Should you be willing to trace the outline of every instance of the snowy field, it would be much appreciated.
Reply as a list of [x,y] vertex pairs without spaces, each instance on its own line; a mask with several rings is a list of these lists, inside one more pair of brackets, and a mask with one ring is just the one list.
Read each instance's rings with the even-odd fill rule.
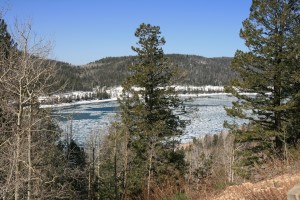
[[[63,131],[70,133],[72,133],[73,137],[81,144],[84,144],[91,133],[105,134],[105,130],[113,119],[116,113],[117,113],[118,107],[117,101],[106,101],[86,102],[82,104],[70,104],[63,106],[53,108],[53,113]],[[184,102],[188,114],[182,117],[191,120],[191,124],[186,128],[185,133],[181,138],[182,142],[186,142],[190,140],[194,137],[198,138],[207,134],[212,134],[224,131],[223,124],[224,120],[232,121],[233,119],[229,118],[225,113],[224,106],[230,107],[234,98],[223,94],[211,94],[207,95],[194,95],[193,97],[181,96]]]

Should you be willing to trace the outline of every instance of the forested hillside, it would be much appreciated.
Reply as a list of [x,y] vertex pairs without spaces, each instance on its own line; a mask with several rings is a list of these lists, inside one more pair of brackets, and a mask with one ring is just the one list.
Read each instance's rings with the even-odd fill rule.
[[[62,83],[67,82],[65,89],[65,91],[76,90],[90,90],[96,86],[113,86],[120,85],[127,76],[128,74],[128,67],[137,61],[135,56],[125,56],[123,57],[112,57],[104,58],[80,67],[78,66],[73,66],[67,63],[59,62],[57,65],[59,69],[59,76],[56,78]],[[224,57],[216,58],[209,58],[193,55],[170,54],[165,56],[169,59],[171,64],[178,66],[181,70],[182,76],[178,83],[182,85],[193,85],[197,86],[204,85],[225,85],[234,77],[234,73],[230,69],[231,58]]]
[[[163,48],[166,42],[159,26],[143,23],[135,30],[136,44],[132,48],[136,56],[106,58],[80,66],[74,66],[70,64],[50,59],[52,44],[38,39],[30,22],[19,23],[17,19],[11,31],[3,18],[3,10],[0,6],[0,123],[0,199],[30,200],[37,199],[50,200],[54,199],[123,200],[141,200],[248,199],[286,199],[288,190],[300,181],[300,0],[252,0],[249,17],[243,21],[240,36],[244,41],[248,51],[237,50],[233,58],[207,58],[195,55],[165,54]],[[183,85],[224,85],[225,91],[235,99],[230,105],[226,103],[222,110],[208,94],[204,104],[196,103],[188,104],[196,95],[179,96],[174,84]],[[94,92],[75,92],[59,95],[51,95],[63,91],[90,90],[97,87],[121,86],[123,90],[117,102],[118,109],[107,101],[99,101],[109,96],[105,89]],[[78,18],[74,17],[78,33],[81,28],[84,32],[71,43],[84,50],[79,41],[91,37],[85,31],[93,32],[90,28],[81,27],[82,23],[78,23]],[[224,119],[221,111],[226,112],[228,120],[221,124],[227,129],[214,136],[215,124],[211,118]],[[187,130],[191,124],[194,133],[190,136],[202,135],[206,125],[213,128],[205,136],[188,141]],[[53,103],[68,102],[54,107],[40,106],[47,100]],[[77,144],[75,133],[86,138],[82,146]],[[178,26],[178,29],[194,33],[193,29]],[[205,125],[193,126],[193,122],[205,121]],[[93,101],[75,103],[75,101],[99,98]],[[104,29],[99,21],[100,27],[110,33],[115,32],[111,29]],[[98,121],[94,124],[87,122],[92,118]],[[32,4],[33,10],[37,10],[39,4]],[[98,103],[83,108],[85,103]],[[71,30],[71,23],[65,23],[67,28]],[[199,40],[210,39],[197,35]],[[222,95],[213,95],[223,101]],[[65,38],[70,35],[59,31]],[[66,126],[59,127],[64,119]],[[122,36],[124,30],[117,26]],[[75,127],[75,121],[79,122],[81,126]],[[21,8],[25,10],[29,0]],[[104,113],[110,119],[103,119]],[[211,41],[217,39],[211,35]],[[113,97],[113,88],[109,94]],[[109,39],[103,35],[96,36]],[[218,28],[220,24],[212,24]],[[214,107],[212,112],[208,107]],[[200,47],[193,42],[196,48]]]
[[188,55],[172,54],[167,56],[173,63],[186,72],[186,76],[180,81],[180,84],[195,85],[195,86],[208,85],[225,85],[234,77],[234,73],[230,70],[230,65],[232,58],[225,57],[211,58],[207,58],[199,56],[193,55]]

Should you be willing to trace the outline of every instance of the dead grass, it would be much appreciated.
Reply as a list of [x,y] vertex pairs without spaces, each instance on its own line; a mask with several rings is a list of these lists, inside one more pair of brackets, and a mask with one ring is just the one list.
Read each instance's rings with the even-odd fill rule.
[[210,199],[218,200],[268,200],[272,199],[273,200],[277,200],[286,199],[288,190],[298,183],[300,183],[300,172],[296,173],[285,174],[268,180],[253,183],[248,182],[241,185],[231,186],[229,187],[219,195]]
[[300,183],[300,160],[299,155],[293,154],[295,157],[291,158],[289,163],[271,158],[268,162],[260,166],[256,166],[252,174],[251,180],[243,183],[239,183],[238,185],[228,186],[223,190],[219,190],[212,186],[212,182],[219,177],[212,177],[206,184],[201,183],[198,187],[191,190],[186,190],[190,199],[195,200],[201,199],[202,200],[276,200],[287,199],[287,192],[295,185]]

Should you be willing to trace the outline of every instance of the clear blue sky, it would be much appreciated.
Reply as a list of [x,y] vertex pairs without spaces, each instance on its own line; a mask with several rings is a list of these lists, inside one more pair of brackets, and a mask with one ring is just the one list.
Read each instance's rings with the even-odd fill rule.
[[243,20],[248,17],[251,3],[251,0],[139,0],[0,0],[0,8],[8,8],[4,18],[11,27],[15,18],[23,21],[27,19],[31,19],[33,26],[33,30],[40,36],[54,42],[53,58],[74,64],[85,64],[109,56],[120,56],[135,55],[130,46],[134,46],[137,40],[134,35],[135,30],[142,22],[160,26],[162,33],[167,42],[163,49],[167,53],[193,54],[208,57],[228,56],[232,57],[237,49],[246,50],[244,43],[239,37],[239,30],[241,29]]

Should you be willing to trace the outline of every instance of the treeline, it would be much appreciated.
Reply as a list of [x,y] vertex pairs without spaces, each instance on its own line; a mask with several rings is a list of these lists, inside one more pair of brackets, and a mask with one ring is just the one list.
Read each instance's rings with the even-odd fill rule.
[[[59,72],[57,78],[62,84],[67,83],[64,91],[90,90],[94,87],[99,86],[101,87],[106,86],[108,87],[121,85],[124,80],[129,75],[128,68],[137,62],[137,57],[133,56],[126,56],[122,57],[109,57],[95,61],[83,66],[73,66],[67,63],[59,62],[56,64]],[[209,58],[193,55],[171,54],[164,56],[170,60],[170,65],[178,66],[180,70],[181,75],[175,84],[182,85],[192,85],[196,86],[209,85],[222,86],[228,83],[234,78],[234,73],[230,70],[230,65],[232,58],[221,57],[219,58]]]
[[232,58],[226,57],[206,58],[201,56],[191,55],[171,54],[173,55],[166,55],[174,65],[179,67],[184,75],[179,81],[179,85],[188,85],[201,86],[206,85],[223,86],[227,84],[235,77],[233,72],[230,68],[230,63],[231,65]]
[[61,92],[78,91],[91,91],[93,87],[89,87],[87,83],[84,82],[82,76],[82,71],[83,73],[82,67],[78,66],[74,66],[68,63],[60,62],[56,62],[56,66],[57,74],[54,81],[58,81],[57,90],[60,90]]

